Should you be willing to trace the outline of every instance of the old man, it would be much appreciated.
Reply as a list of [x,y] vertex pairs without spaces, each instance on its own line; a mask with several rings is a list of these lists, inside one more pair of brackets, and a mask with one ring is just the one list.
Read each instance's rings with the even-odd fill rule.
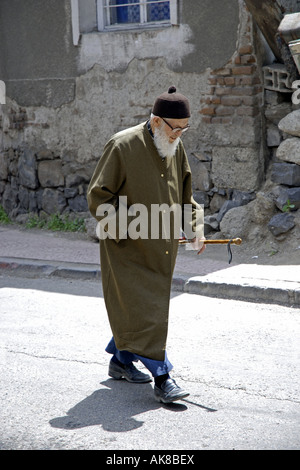
[[[146,383],[152,381],[151,376],[137,369],[133,362],[141,361],[154,378],[154,397],[158,402],[169,403],[189,396],[170,376],[172,366],[166,352],[171,282],[177,254],[180,232],[179,222],[199,255],[203,250],[203,209],[197,205],[192,196],[192,177],[186,153],[181,140],[181,135],[189,129],[190,107],[188,99],[173,86],[155,100],[150,119],[143,123],[115,134],[106,145],[89,185],[87,197],[91,214],[99,221],[100,255],[104,297],[113,336],[105,351],[112,354],[108,372],[110,377],[136,383]],[[153,210],[162,207],[159,219],[153,216]],[[185,213],[188,219],[183,221]]]

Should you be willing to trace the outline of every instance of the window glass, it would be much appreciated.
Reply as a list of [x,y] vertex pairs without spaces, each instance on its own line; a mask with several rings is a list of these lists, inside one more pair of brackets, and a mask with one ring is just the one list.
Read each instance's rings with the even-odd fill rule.
[[148,22],[159,21],[163,21],[170,20],[170,8],[169,1],[166,1],[162,2],[158,0],[153,1],[149,0],[147,0],[147,20]]
[[170,1],[152,0],[143,1],[135,0],[110,0],[106,8],[109,8],[109,25],[121,24],[144,23],[151,22],[170,21]]
[[[140,7],[139,2],[135,0],[113,0],[109,3],[116,6],[110,9],[110,17],[111,19],[110,24],[140,23]],[[128,6],[124,6],[124,4],[128,4]]]

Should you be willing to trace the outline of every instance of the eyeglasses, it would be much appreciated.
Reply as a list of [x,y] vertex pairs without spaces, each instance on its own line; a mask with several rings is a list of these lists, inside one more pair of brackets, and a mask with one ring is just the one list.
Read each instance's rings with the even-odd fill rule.
[[163,118],[161,118],[172,130],[173,133],[181,132],[183,133],[187,131],[188,129],[189,131],[190,125],[185,126],[187,127],[182,128],[180,127],[174,128]]

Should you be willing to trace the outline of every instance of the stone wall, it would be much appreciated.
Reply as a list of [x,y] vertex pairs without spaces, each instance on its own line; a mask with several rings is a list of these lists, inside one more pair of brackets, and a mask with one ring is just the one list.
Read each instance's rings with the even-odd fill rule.
[[269,228],[276,237],[293,229],[296,223],[293,213],[300,208],[300,109],[290,112],[278,122],[279,137],[278,147],[275,147],[275,153],[271,168],[271,181],[276,184],[273,189],[273,194],[275,198],[275,203],[280,212],[273,217],[269,223]]
[[264,183],[256,194],[253,200],[248,200],[246,204],[233,206],[223,216],[219,224],[220,236],[231,238],[237,233],[249,243],[255,254],[269,253],[270,256],[280,251],[285,252],[287,257],[292,255],[294,260],[299,259],[300,241],[300,124],[300,112],[299,105],[293,105],[291,99],[291,93],[282,93],[266,89],[264,93],[264,108],[268,157],[266,169],[266,178]]
[[31,149],[16,150],[10,149],[1,155],[0,164],[0,192],[2,196],[2,205],[5,210],[12,218],[20,221],[24,220],[22,214],[35,213],[48,215],[56,213],[69,212],[84,212],[88,210],[85,194],[89,177],[77,174],[73,175],[66,175],[62,165],[61,159],[52,152],[46,149],[40,151],[36,153]]

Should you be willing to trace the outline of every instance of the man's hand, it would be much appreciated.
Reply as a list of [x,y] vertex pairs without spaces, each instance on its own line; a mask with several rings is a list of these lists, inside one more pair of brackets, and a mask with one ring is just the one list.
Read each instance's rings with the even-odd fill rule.
[[203,253],[206,247],[206,245],[202,242],[206,239],[204,237],[200,238],[196,238],[196,237],[190,241],[193,250],[197,250],[198,251],[197,254],[199,255]]

